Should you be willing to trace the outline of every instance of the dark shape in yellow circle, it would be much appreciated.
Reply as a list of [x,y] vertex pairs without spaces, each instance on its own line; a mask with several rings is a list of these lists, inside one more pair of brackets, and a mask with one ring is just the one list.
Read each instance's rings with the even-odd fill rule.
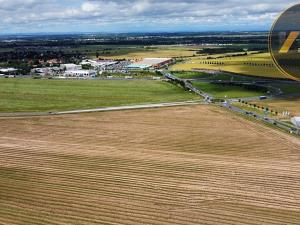
[[269,50],[271,54],[273,60],[276,66],[286,77],[297,80],[300,80],[300,3],[291,7],[281,14],[278,18],[274,23],[270,32],[269,37]]

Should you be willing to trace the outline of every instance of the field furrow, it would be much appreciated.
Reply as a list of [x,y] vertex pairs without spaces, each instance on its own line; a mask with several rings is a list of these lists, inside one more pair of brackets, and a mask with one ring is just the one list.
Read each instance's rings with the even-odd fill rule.
[[50,117],[0,119],[0,224],[147,224],[154,225],[177,224],[230,225],[245,224],[296,225],[300,223],[300,140],[257,123],[246,120],[214,106],[197,106],[99,113]]

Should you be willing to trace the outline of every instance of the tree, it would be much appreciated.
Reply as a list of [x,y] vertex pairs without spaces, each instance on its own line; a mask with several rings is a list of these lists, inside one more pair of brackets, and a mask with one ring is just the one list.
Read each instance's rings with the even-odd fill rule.
[[82,67],[83,70],[88,70],[92,69],[92,66],[89,64],[86,64],[82,65]]

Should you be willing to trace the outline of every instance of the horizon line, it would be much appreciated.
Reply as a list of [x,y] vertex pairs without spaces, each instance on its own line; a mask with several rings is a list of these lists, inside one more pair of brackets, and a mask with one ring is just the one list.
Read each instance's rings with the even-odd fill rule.
[[9,33],[0,33],[0,36],[15,36],[22,35],[26,36],[35,35],[69,35],[74,34],[72,35],[81,34],[95,34],[110,35],[114,35],[119,34],[117,35],[128,34],[187,34],[216,33],[261,33],[270,32],[267,30],[219,30],[215,30],[213,31],[150,31],[122,32],[102,32],[94,31],[96,32],[90,31],[84,31],[58,32],[19,32],[13,33],[15,32]]

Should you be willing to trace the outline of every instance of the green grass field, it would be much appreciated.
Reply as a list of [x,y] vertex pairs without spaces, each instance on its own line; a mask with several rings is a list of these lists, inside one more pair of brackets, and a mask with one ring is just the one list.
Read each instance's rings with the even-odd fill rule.
[[199,99],[196,95],[184,91],[180,88],[168,83],[159,81],[114,81],[80,80],[45,80],[23,79],[0,79],[0,112],[26,112],[53,111],[77,109],[86,109],[100,107],[104,107],[126,105],[146,103],[153,103],[179,101]]
[[267,94],[261,91],[257,91],[249,90],[245,88],[237,86],[233,86],[216,84],[197,82],[193,82],[193,85],[201,90],[210,94],[217,98],[223,98],[227,95],[227,98],[242,98],[258,96]]
[[281,89],[284,94],[300,94],[300,83],[296,83],[294,84],[274,84],[273,86]]
[[212,75],[205,73],[193,71],[172,71],[172,74],[179,78],[184,79],[190,79],[205,78],[205,79],[211,77]]
[[188,71],[172,71],[172,74],[177,77],[183,79],[197,79],[214,80],[231,81],[229,80],[238,81],[246,81],[253,80],[257,79],[255,77],[245,76],[240,76],[236,75],[236,76],[230,74],[222,73],[222,72],[214,74],[204,73],[206,72]]

